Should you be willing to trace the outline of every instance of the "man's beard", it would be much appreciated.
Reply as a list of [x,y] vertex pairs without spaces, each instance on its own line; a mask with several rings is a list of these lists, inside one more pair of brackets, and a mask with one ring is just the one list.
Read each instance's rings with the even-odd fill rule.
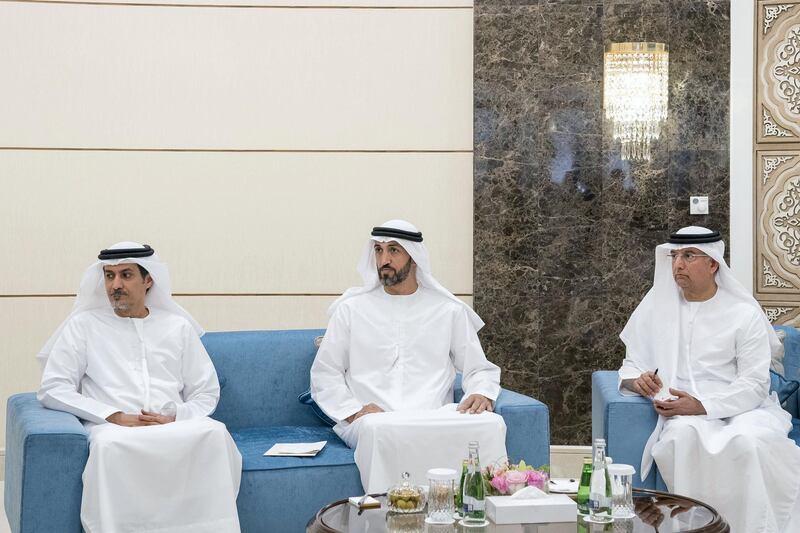
[[109,300],[111,304],[113,310],[118,311],[125,311],[129,310],[130,306],[129,302],[114,297],[117,296],[124,296],[124,292],[115,291],[111,293]]
[[389,287],[399,284],[406,280],[409,276],[412,260],[409,258],[406,265],[399,270],[396,270],[394,275],[391,275],[386,271],[379,270],[378,273],[380,281],[384,286]]

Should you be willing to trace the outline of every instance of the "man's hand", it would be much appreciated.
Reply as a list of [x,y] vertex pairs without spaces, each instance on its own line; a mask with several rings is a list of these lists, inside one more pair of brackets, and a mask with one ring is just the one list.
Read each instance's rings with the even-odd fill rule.
[[680,390],[670,388],[668,391],[679,399],[663,401],[654,400],[654,405],[657,413],[668,418],[681,415],[702,415],[707,413],[701,402],[692,396],[685,392]]
[[175,422],[176,418],[175,415],[167,416],[169,415],[162,415],[154,412],[150,412],[143,410],[141,412],[142,414],[138,416],[139,420],[143,422],[145,426],[146,425],[160,425]]
[[108,422],[119,425],[129,427],[143,426],[148,425],[139,419],[140,415],[134,415],[126,414],[121,412],[117,412],[106,418]]
[[370,403],[363,406],[361,410],[356,413],[345,419],[346,422],[351,423],[363,416],[368,414],[375,413],[383,412],[385,411],[374,403]]
[[142,410],[142,414],[138,415],[134,415],[117,412],[106,418],[108,422],[123,426],[131,427],[166,424],[175,421],[175,416],[167,416]]
[[622,385],[627,389],[646,397],[650,397],[651,398],[660,391],[664,384],[655,372],[645,372],[635,379],[629,379],[623,380]]
[[462,413],[468,412],[471,414],[479,414],[485,411],[493,411],[493,402],[488,398],[479,394],[472,394],[465,398],[464,398],[457,408],[458,411]]

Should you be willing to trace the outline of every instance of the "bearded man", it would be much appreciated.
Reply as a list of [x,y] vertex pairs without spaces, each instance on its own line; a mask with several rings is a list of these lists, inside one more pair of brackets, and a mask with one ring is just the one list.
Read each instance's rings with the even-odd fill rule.
[[[500,369],[486,359],[476,333],[484,324],[475,312],[436,281],[431,272],[427,249],[422,242],[422,233],[409,223],[401,220],[391,220],[373,229],[358,266],[364,285],[347,290],[330,308],[328,328],[311,369],[311,390],[314,400],[327,415],[337,422],[334,430],[354,450],[355,460],[360,472],[363,486],[368,493],[383,491],[398,481],[401,471],[408,471],[420,483],[430,467],[447,466],[460,470],[469,441],[479,441],[482,460],[486,465],[505,456],[505,422],[491,410],[500,390]],[[463,374],[464,399],[457,407],[453,402],[456,371]]]

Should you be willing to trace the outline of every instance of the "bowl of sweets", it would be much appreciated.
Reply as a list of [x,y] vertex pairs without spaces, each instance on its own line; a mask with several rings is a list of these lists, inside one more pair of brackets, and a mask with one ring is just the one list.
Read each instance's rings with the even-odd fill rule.
[[402,482],[398,485],[390,489],[387,493],[387,498],[389,510],[396,513],[417,513],[424,510],[426,502],[425,493],[422,487],[411,484],[409,480],[410,475],[407,471],[402,474]]

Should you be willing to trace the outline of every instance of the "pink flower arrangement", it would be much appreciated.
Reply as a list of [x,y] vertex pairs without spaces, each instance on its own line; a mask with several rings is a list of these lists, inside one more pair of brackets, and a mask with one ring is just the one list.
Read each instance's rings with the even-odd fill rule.
[[483,471],[484,478],[489,488],[489,493],[493,495],[503,495],[512,494],[518,490],[527,486],[534,486],[546,492],[548,488],[549,476],[549,470],[547,466],[536,469],[522,461],[517,464],[509,464],[506,460],[501,463],[487,466]]

